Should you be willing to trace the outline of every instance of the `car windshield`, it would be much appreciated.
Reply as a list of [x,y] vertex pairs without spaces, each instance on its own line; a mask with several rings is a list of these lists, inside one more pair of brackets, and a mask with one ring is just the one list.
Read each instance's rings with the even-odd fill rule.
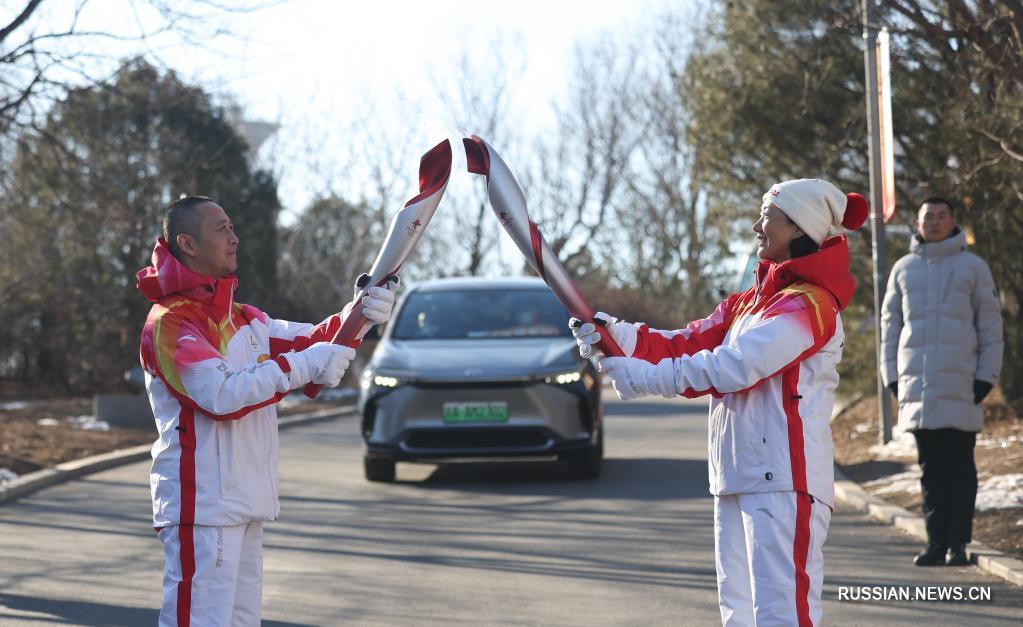
[[522,290],[476,289],[469,290],[430,291],[411,293],[402,307],[392,333],[392,338],[402,340],[427,339],[472,339],[505,338],[570,337],[571,333],[567,325],[569,314],[552,293],[545,289]]

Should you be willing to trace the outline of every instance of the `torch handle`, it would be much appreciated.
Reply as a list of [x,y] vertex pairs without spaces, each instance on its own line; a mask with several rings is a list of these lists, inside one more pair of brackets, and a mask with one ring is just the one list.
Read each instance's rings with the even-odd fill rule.
[[625,356],[622,350],[613,338],[608,327],[600,325],[596,325],[597,330],[601,337],[600,341],[597,344],[597,348],[607,356],[616,357],[621,357]]
[[[357,343],[357,336],[365,324],[369,321],[363,313],[364,308],[361,299],[360,299],[343,322],[331,341],[331,343],[348,346],[354,348]],[[316,397],[321,389],[322,385],[310,383],[303,388],[303,393],[311,399]]]

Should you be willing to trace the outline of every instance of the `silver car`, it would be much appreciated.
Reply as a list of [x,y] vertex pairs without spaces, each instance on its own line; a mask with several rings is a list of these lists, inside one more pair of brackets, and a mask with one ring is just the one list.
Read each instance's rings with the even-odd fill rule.
[[568,313],[540,278],[462,278],[437,280],[417,285],[407,291],[362,376],[359,407],[362,414],[362,433],[367,448],[364,462],[365,476],[370,481],[394,481],[396,461],[529,457],[557,458],[567,461],[572,475],[581,478],[597,478],[603,454],[603,428],[599,376],[592,362],[580,357],[568,326]]

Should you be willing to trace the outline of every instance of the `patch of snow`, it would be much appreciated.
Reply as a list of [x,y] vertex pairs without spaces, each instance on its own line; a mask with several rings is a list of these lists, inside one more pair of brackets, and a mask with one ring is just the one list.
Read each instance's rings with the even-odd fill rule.
[[870,447],[868,451],[870,455],[882,460],[889,459],[915,458],[917,455],[916,443],[913,434],[907,431],[893,433],[893,439],[888,443],[883,445],[877,444]]
[[7,468],[0,467],[0,483],[16,480],[20,475]]
[[28,408],[29,404],[23,401],[13,401],[11,402],[0,403],[0,411],[13,410]]
[[52,418],[43,418],[36,421],[39,426],[47,426],[45,427],[54,426],[59,426],[61,422],[56,419]]
[[867,422],[861,423],[854,426],[854,431],[857,433],[866,433],[876,431],[877,427],[873,422]]
[[81,416],[67,418],[67,421],[71,424],[73,428],[81,430],[100,431],[108,431],[110,427],[108,422],[96,419],[93,415],[79,415]]
[[288,395],[279,401],[278,406],[283,407],[291,407],[300,404],[306,398],[301,391],[296,391]]
[[1023,507],[1023,474],[1016,473],[993,476],[981,482],[978,486],[976,505],[977,511]]
[[903,492],[910,494],[917,494],[921,493],[920,478],[922,474],[921,468],[917,465],[913,465],[909,470],[868,482],[864,483],[864,487],[869,489],[872,494],[879,495]]
[[993,448],[1007,448],[1015,442],[1019,442],[1021,438],[1016,435],[1012,435],[1002,439],[988,438],[978,438],[976,444],[978,447]]

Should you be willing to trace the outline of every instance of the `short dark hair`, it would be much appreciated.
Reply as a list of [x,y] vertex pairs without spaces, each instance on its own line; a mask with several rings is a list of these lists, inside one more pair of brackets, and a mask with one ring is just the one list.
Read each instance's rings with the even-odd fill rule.
[[[804,232],[804,235],[795,238],[789,242],[789,250],[790,258],[797,258],[817,252],[821,248],[809,235]],[[784,215],[789,224],[793,224],[798,226],[789,216],[782,211],[782,215]]]
[[204,196],[185,196],[175,201],[167,208],[162,222],[163,230],[163,237],[173,255],[181,261],[181,252],[176,239],[179,234],[186,234],[200,239],[202,215],[198,210],[199,206],[205,203],[212,203],[217,204],[214,199]]
[[789,242],[790,258],[797,258],[817,252],[821,248],[810,236],[805,234],[794,239]]
[[954,216],[954,205],[950,201],[943,197],[934,195],[926,198],[920,203],[919,208],[926,204],[943,204],[947,206],[950,215]]

